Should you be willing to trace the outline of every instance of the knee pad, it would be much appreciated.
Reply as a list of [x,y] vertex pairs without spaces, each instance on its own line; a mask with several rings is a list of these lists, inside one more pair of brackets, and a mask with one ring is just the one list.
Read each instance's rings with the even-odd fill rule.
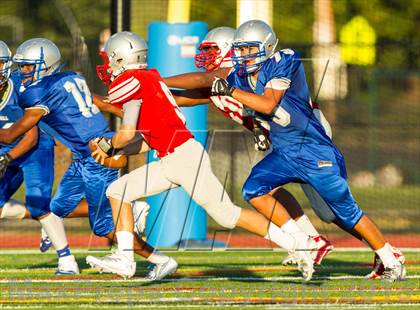
[[0,219],[23,219],[25,215],[26,211],[26,209],[24,205],[14,200],[8,200],[0,209]]
[[203,207],[212,218],[220,225],[225,228],[232,229],[235,227],[239,219],[242,209],[232,203],[219,203],[217,204],[210,204]]
[[124,197],[125,187],[125,182],[126,182],[124,177],[118,179],[109,185],[106,191],[106,195],[107,197],[116,199],[121,200],[125,202],[131,203],[131,200],[126,200],[130,198],[128,197]]
[[27,196],[26,199],[26,205],[29,211],[32,218],[36,219],[50,212],[50,203],[51,199],[50,196],[45,197],[37,196]]

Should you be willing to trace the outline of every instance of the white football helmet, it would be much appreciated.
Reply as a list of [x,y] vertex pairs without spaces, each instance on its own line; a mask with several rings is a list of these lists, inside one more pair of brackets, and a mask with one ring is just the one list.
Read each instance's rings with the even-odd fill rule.
[[103,51],[100,51],[99,55],[103,58],[104,64],[96,66],[97,73],[100,79],[105,83],[109,83],[116,77],[128,69],[141,69],[147,67],[147,57],[148,47],[146,41],[135,33],[124,31],[113,34],[105,44]]
[[[251,20],[242,24],[236,31],[233,43],[234,55],[232,55],[233,65],[238,72],[252,73],[259,69],[262,65],[275,51],[278,41],[272,28],[264,22],[260,20]],[[258,51],[253,53],[249,52],[251,47],[257,47]],[[244,47],[248,49],[248,54],[242,55]],[[250,60],[256,60],[254,61],[250,63]]]
[[[200,69],[203,68],[207,71],[211,71],[219,68],[228,67],[232,67],[231,56],[231,47],[235,33],[235,29],[228,27],[218,27],[213,29],[208,33],[199,46],[199,50],[200,52],[195,55],[195,63],[196,67]],[[212,47],[216,47],[218,49],[212,49]]]
[[0,63],[4,63],[1,69],[0,70],[0,85],[1,85],[7,82],[9,78],[11,73],[12,59],[12,54],[6,43],[2,41],[0,41]]
[[[16,53],[13,57],[13,61],[17,64],[23,80],[31,78],[26,84],[27,85],[40,79],[45,76],[55,73],[61,68],[60,65],[61,55],[57,46],[50,40],[43,38],[34,38],[24,42],[17,48]],[[35,65],[33,71],[24,73],[20,70],[21,66],[27,64],[31,64]]]

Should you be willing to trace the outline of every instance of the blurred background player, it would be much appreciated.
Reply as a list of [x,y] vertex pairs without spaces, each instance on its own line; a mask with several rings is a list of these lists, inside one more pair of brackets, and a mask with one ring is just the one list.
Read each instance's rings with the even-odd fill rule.
[[[19,137],[32,129],[42,120],[48,133],[68,147],[72,151],[73,161],[61,180],[50,206],[51,211],[62,218],[66,217],[76,209],[82,199],[86,199],[88,205],[89,219],[93,231],[96,235],[114,239],[114,225],[110,207],[105,195],[105,191],[108,185],[118,177],[118,170],[106,168],[100,165],[90,156],[89,141],[99,136],[111,136],[115,134],[109,130],[106,120],[92,102],[89,89],[83,77],[73,72],[60,72],[60,67],[61,54],[56,45],[48,39],[36,38],[25,41],[19,46],[13,59],[17,63],[23,84],[26,88],[19,98],[20,105],[25,109],[24,115],[8,128],[0,129],[0,142],[11,143]],[[136,238],[136,253],[140,254],[153,263],[159,264],[162,259],[169,259],[166,255],[161,254],[143,242],[140,238]],[[130,265],[128,274],[122,272],[121,276],[132,276],[135,272],[135,266]],[[49,236],[53,241],[51,232],[46,229]],[[117,240],[122,239],[117,235]]]
[[[258,120],[254,117],[253,113],[239,102],[231,97],[225,96],[211,96],[210,91],[210,87],[198,90],[172,90],[173,94],[178,106],[194,106],[200,104],[206,104],[210,100],[224,115],[252,132],[254,136],[255,149],[259,151],[267,151],[270,147],[271,143],[268,131],[269,126],[267,122],[260,119]],[[228,27],[217,27],[210,31],[203,40],[199,46],[199,52],[195,57],[195,64],[198,69],[203,69],[207,72],[211,72],[217,70],[227,73],[231,70],[233,65],[231,57],[232,45],[235,33],[235,29]],[[272,195],[286,208],[288,212],[302,230],[307,234],[312,237],[318,250],[312,252],[315,264],[320,264],[322,260],[333,248],[330,242],[324,237],[320,235],[309,219],[304,213],[300,205],[290,192],[283,188],[279,188],[272,191]],[[329,223],[334,216],[325,203],[311,187],[305,184],[302,187],[316,213],[321,214],[321,218]],[[169,87],[188,88],[189,84],[188,78],[182,78],[186,75],[180,75],[162,79]],[[331,129],[329,124],[323,116],[321,111],[317,109],[316,115],[322,120],[326,132],[331,133]],[[296,263],[295,253],[293,251],[283,260],[283,264],[292,264]],[[277,226],[279,223],[274,222]]]
[[[269,221],[261,214],[253,210],[240,208],[232,203],[222,185],[212,172],[209,157],[202,145],[196,141],[191,133],[185,126],[185,120],[169,90],[156,70],[147,68],[147,54],[148,48],[146,42],[136,34],[128,32],[119,32],[110,37],[101,53],[105,63],[97,68],[99,77],[106,83],[110,83],[108,92],[110,103],[123,108],[123,118],[121,128],[112,139],[102,138],[97,144],[104,153],[96,158],[100,160],[126,145],[139,130],[143,136],[144,140],[160,160],[144,165],[130,172],[111,184],[107,190],[114,216],[120,216],[121,220],[117,224],[116,231],[131,236],[133,229],[133,218],[130,205],[132,201],[162,192],[181,185],[197,203],[201,205],[216,222],[223,227],[231,229],[238,226],[274,242],[287,250],[306,249],[314,248],[313,240],[298,227],[294,221],[288,222],[288,230],[284,230]],[[313,272],[313,260],[308,251],[297,251],[299,269],[302,273],[305,280],[310,280]],[[115,272],[119,269],[118,262],[106,256],[101,258],[88,257],[88,262]],[[131,255],[130,260],[134,262]]]
[[[60,218],[50,212],[50,205],[54,174],[54,141],[35,126],[22,135],[11,144],[0,143],[0,219],[13,219],[31,218],[39,220],[43,228],[51,236],[50,241],[54,246],[59,258],[57,274],[75,274],[79,273],[78,267],[74,257],[71,253],[68,244],[63,224]],[[18,104],[20,80],[14,73],[11,79],[12,55],[5,42],[0,41],[0,123],[0,128],[9,128],[25,114]],[[25,205],[9,200],[22,184],[25,183]]]

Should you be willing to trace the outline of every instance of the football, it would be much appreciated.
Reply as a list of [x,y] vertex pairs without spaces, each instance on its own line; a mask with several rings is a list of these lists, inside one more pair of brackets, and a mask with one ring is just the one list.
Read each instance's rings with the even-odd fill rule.
[[[99,163],[104,166],[110,168],[115,169],[119,169],[124,168],[127,164],[127,156],[122,154],[120,155],[115,155],[111,157],[107,157],[104,162],[103,164]],[[89,146],[91,154],[95,151],[96,151],[98,147],[97,144],[91,141],[90,143],[89,141]]]

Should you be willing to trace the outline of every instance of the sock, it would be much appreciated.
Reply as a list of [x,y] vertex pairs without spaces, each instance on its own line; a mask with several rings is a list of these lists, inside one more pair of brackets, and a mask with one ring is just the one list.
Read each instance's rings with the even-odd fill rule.
[[[285,249],[291,251],[295,250],[297,248],[298,244],[301,244],[300,240],[297,239],[303,237],[299,235],[304,235],[307,241],[307,236],[302,232],[293,233],[293,234],[285,231],[281,228],[277,226],[273,223],[270,223],[267,235],[264,238],[273,242]],[[294,223],[293,219],[291,221]]]
[[378,255],[382,261],[385,267],[389,267],[394,266],[399,264],[398,260],[395,257],[393,253],[391,245],[389,243],[385,243],[385,245],[381,248],[375,251]]
[[5,203],[4,203],[3,207],[0,211],[0,219],[23,219],[25,215],[26,211],[25,205],[17,201],[13,200],[10,200]]
[[308,217],[304,214],[304,215],[300,217],[297,221],[295,221],[299,228],[308,235],[312,237],[320,236],[316,229],[310,221]]
[[119,253],[123,255],[128,259],[131,261],[134,261],[134,236],[132,232],[126,231],[117,231],[116,234],[118,249]]
[[155,249],[151,255],[147,258],[148,261],[154,264],[159,264],[167,262],[169,259],[170,258],[166,255],[160,252],[156,249]]
[[[59,257],[64,257],[59,253],[67,253],[66,251],[60,252],[66,248],[68,248],[68,243],[65,231],[63,222],[61,218],[52,213],[43,218],[39,220],[43,228],[49,237]],[[70,250],[68,250],[68,255],[70,255]]]
[[66,246],[66,247],[60,250],[57,250],[58,257],[60,258],[68,256],[72,255],[71,254],[71,252],[69,246]]

